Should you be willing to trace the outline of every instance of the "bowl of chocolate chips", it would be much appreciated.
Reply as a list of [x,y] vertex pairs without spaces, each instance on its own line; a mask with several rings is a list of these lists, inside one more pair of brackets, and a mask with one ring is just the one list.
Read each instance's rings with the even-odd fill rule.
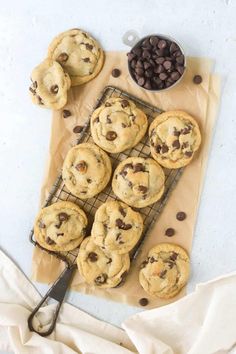
[[186,68],[186,58],[183,50],[179,44],[173,39],[167,36],[161,35],[150,35],[141,39],[134,45],[129,53],[127,53],[128,59],[128,66],[129,72],[133,80],[141,87],[147,90],[156,91],[162,91],[170,88],[179,83],[183,76]]

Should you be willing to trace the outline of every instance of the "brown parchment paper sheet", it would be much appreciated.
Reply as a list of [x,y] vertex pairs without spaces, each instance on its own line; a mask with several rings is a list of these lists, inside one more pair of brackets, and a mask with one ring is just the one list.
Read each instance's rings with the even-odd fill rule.
[[[62,111],[54,111],[52,117],[51,138],[48,163],[41,193],[41,200],[43,204],[60,170],[67,151],[76,143],[77,137],[73,132],[73,128],[77,125],[83,125],[88,118],[102,89],[107,85],[116,86],[164,110],[181,109],[193,115],[199,123],[202,135],[202,147],[190,165],[186,167],[175,189],[172,193],[161,215],[152,230],[146,237],[145,242],[137,258],[132,265],[126,281],[121,287],[110,289],[97,289],[86,284],[77,271],[72,282],[71,288],[77,291],[104,297],[113,300],[137,306],[140,298],[147,297],[150,301],[146,308],[151,308],[163,305],[174,301],[185,294],[185,288],[176,298],[165,300],[151,298],[140,286],[138,280],[139,265],[147,255],[148,250],[156,244],[162,242],[169,242],[176,243],[182,246],[190,253],[198,207],[211,138],[214,126],[220,94],[220,80],[218,76],[211,74],[213,62],[206,58],[188,58],[186,72],[182,80],[176,87],[161,93],[148,92],[141,89],[129,78],[126,53],[120,52],[107,52],[104,66],[102,72],[92,81],[84,85],[72,88],[69,94],[69,99],[65,109],[72,111],[72,116],[66,119],[62,118]],[[33,255],[32,268],[32,279],[40,282],[51,283],[57,278],[64,268],[64,264],[52,256],[35,247]],[[164,236],[166,227],[173,227],[176,231],[175,237],[170,238]],[[186,211],[187,219],[182,222],[177,221],[175,216],[178,211]],[[202,75],[203,81],[201,85],[193,84],[192,79],[195,74]],[[112,78],[111,73],[113,68],[119,68],[123,74],[118,78]]]

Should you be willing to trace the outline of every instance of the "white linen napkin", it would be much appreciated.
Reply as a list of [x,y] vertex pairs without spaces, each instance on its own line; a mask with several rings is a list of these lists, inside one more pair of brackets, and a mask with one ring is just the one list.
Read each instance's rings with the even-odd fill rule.
[[[32,284],[8,257],[0,250],[0,350],[10,351],[21,354],[73,354],[77,353],[90,354],[131,354],[135,353],[146,354],[224,354],[229,353],[236,354],[236,272],[221,277],[207,283],[198,285],[195,292],[176,302],[161,308],[145,311],[128,318],[122,325],[125,331],[98,320],[65,302],[62,307],[55,331],[47,338],[42,337],[35,333],[28,330],[27,319],[30,313],[39,301],[41,297]],[[43,326],[47,324],[51,311],[55,308],[54,304],[45,306],[36,324]]]

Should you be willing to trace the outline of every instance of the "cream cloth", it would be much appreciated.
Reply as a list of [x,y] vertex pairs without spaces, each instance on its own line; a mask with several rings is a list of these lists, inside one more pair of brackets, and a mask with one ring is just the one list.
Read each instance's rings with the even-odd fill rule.
[[[26,277],[6,255],[0,250],[0,349],[22,354],[73,354],[77,353],[92,354],[129,354],[137,352],[141,354],[214,354],[236,353],[234,346],[236,342],[236,272],[203,284],[198,285],[195,292],[176,302],[161,308],[145,311],[129,318],[123,324],[124,331],[94,318],[69,304],[64,303],[54,333],[48,337],[44,338],[28,330],[27,319],[31,311],[40,300],[40,295]],[[47,305],[40,316],[37,325],[47,325],[47,319],[55,305]]]

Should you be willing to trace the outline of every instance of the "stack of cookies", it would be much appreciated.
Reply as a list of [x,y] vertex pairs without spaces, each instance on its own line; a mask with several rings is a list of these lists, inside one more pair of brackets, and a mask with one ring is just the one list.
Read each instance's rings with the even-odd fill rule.
[[[88,233],[86,232],[87,220],[85,213],[76,205],[68,201],[55,203],[41,210],[36,220],[34,232],[36,239],[41,246],[52,251],[68,251],[80,246],[77,262],[80,273],[87,283],[100,288],[109,288],[118,286],[122,281],[129,270],[130,264],[129,254],[141,237],[143,230],[143,220],[141,214],[134,208],[144,208],[158,201],[163,195],[165,188],[165,175],[162,167],[174,169],[187,165],[193,158],[194,154],[199,148],[201,140],[200,130],[194,118],[182,111],[171,111],[158,115],[149,128],[149,136],[151,157],[147,158],[139,157],[128,157],[120,163],[113,172],[109,154],[120,153],[137,145],[145,135],[148,128],[148,121],[145,113],[136,106],[131,100],[120,98],[110,98],[92,113],[90,124],[92,136],[94,143],[82,143],[70,149],[63,164],[62,175],[65,186],[71,194],[83,200],[91,198],[101,192],[108,184],[112,177],[112,189],[118,199],[108,200],[97,209],[89,236],[85,237]],[[165,298],[175,296],[186,283],[189,275],[189,259],[187,254],[181,247],[171,244],[159,244],[150,251],[146,260],[142,263],[139,277],[141,286],[151,295]],[[54,49],[55,56],[60,54]]]
[[33,103],[50,109],[59,110],[67,103],[67,94],[70,87],[83,84],[91,80],[99,73],[102,68],[104,60],[104,53],[97,41],[84,31],[79,29],[71,29],[60,34],[55,38],[49,46],[48,51],[47,58],[34,69],[31,75],[31,80],[30,93]]

